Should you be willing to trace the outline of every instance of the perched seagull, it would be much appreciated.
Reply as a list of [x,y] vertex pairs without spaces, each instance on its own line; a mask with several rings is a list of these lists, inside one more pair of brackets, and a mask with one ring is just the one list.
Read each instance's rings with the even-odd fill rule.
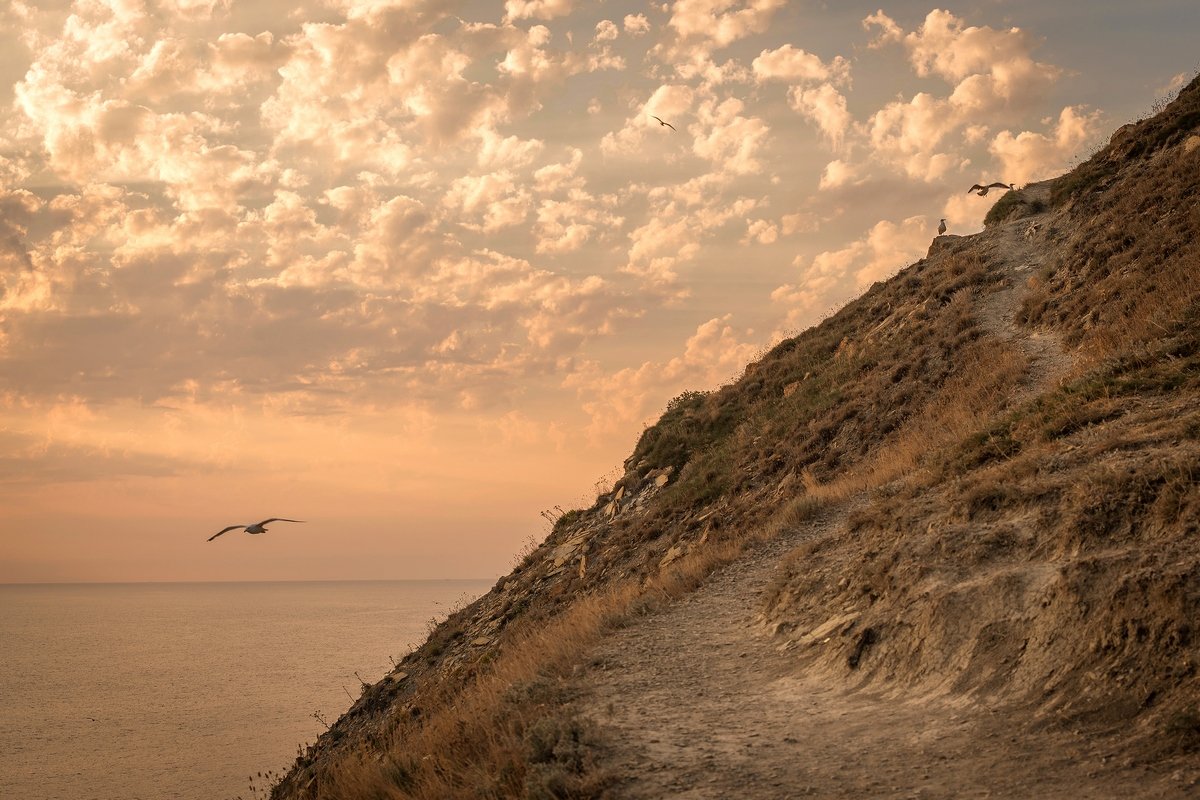
[[270,518],[254,524],[246,525],[233,525],[227,527],[210,537],[207,541],[211,541],[216,538],[229,531],[239,529],[244,529],[247,534],[261,534],[268,530],[264,527],[269,523],[280,521],[302,523],[306,521],[283,518]]
[[937,228],[938,235],[944,235],[947,230],[946,220],[943,217],[940,221],[938,229]]
[[676,128],[672,125],[664,121],[660,118],[656,116],[652,115],[651,116],[660,123],[660,126],[664,126],[668,127],[672,130],[677,132]]
[[989,190],[993,188],[1002,188],[1007,190],[1011,190],[1015,188],[1015,184],[1006,184],[998,182],[995,182],[986,186],[975,184],[968,191],[968,193],[975,192],[982,197],[987,195]]

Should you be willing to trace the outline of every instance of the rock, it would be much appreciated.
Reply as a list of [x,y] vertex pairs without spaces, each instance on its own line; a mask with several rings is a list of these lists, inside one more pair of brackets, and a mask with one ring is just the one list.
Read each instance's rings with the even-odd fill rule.
[[853,612],[835,616],[798,639],[800,644],[809,644],[824,640],[836,633],[848,627],[859,618],[859,613]]
[[574,554],[577,549],[577,544],[566,543],[556,548],[551,555],[553,566],[557,568],[563,566]]
[[478,636],[471,640],[471,644],[474,646],[485,646],[489,644],[493,641],[492,637],[488,636]]
[[408,677],[408,673],[399,670],[398,672],[394,672],[388,675],[386,679],[392,683],[400,683]]
[[662,558],[659,563],[660,568],[664,567],[677,560],[684,555],[685,551],[684,546],[677,544],[671,547]]
[[654,485],[660,488],[664,486],[668,483],[670,477],[668,472],[663,472],[658,475],[654,480]]
[[1200,135],[1191,135],[1183,144],[1183,152],[1186,156],[1198,148],[1200,148]]

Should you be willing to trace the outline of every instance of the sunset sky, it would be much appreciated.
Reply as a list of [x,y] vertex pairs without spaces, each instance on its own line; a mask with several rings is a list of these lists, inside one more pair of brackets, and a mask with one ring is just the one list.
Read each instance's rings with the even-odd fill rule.
[[[1195,74],[1200,2],[981,0],[943,9],[919,3],[680,0],[665,2],[334,0],[2,0],[0,21],[0,582],[491,577],[508,571],[524,542],[546,535],[540,509],[586,505],[672,395],[732,379],[753,356],[925,253],[941,216],[955,233],[974,233],[994,199],[964,194],[974,181],[1033,181],[1059,173]],[[258,536],[207,537],[224,526],[276,516],[309,520]]]

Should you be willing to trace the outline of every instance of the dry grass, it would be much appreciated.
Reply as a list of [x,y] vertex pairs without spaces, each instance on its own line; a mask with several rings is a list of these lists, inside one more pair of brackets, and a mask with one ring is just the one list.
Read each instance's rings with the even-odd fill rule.
[[[1063,332],[1070,344],[1078,344],[1094,363],[1168,335],[1185,312],[1200,299],[1200,254],[1195,243],[1200,237],[1200,148],[1186,154],[1182,145],[1200,126],[1200,82],[1194,81],[1164,113],[1115,136],[1111,144],[1073,174],[1059,178],[1057,192],[1074,198],[1058,260],[1043,277],[1045,284],[1029,296],[1020,316],[1030,324],[1053,327]],[[1097,192],[1076,186],[1084,175],[1101,175],[1109,191]]]
[[599,796],[607,778],[591,763],[587,723],[564,715],[562,707],[569,694],[566,684],[604,634],[697,588],[716,569],[735,560],[751,542],[771,534],[759,530],[752,535],[731,534],[676,561],[646,581],[627,581],[574,601],[567,610],[546,624],[522,626],[512,631],[486,671],[462,691],[443,698],[426,717],[398,722],[382,754],[368,758],[360,754],[347,757],[321,778],[320,797],[425,800],[532,797],[587,798]]

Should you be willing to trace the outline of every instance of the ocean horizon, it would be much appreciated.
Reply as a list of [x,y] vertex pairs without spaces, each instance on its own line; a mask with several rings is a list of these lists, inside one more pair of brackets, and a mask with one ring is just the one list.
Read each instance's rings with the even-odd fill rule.
[[491,579],[423,579],[413,580],[187,581],[0,583],[0,633],[7,645],[0,652],[0,689],[9,711],[0,721],[0,748],[8,755],[0,769],[0,796],[34,800],[228,800],[250,797],[250,777],[270,771],[279,773],[359,696],[361,680],[370,683],[384,676],[403,655],[426,638],[431,623],[489,590]]

